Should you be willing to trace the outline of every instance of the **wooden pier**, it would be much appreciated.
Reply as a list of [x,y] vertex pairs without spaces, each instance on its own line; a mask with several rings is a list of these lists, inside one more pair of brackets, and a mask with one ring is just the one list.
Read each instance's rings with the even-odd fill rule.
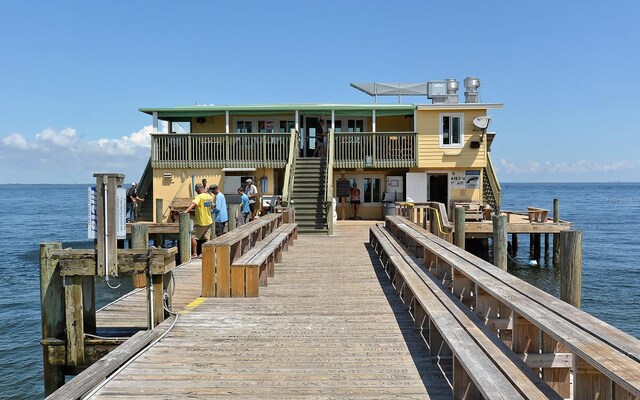
[[[54,394],[52,398],[192,398],[420,398],[505,398],[640,399],[640,341],[538,290],[399,217],[387,217],[387,229],[367,221],[339,222],[332,236],[301,235],[288,250],[257,298],[201,298],[202,263],[197,259],[174,269],[175,285],[172,310],[178,313],[144,335],[163,338],[147,348],[126,342],[107,356],[108,362],[94,364]],[[97,312],[98,326],[145,326],[145,291],[135,292]]]

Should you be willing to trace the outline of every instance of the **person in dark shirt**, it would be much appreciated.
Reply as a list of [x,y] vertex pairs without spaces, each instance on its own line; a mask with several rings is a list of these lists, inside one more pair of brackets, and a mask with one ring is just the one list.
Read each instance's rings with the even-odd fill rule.
[[324,157],[325,155],[326,146],[324,141],[324,137],[325,137],[323,128],[324,124],[324,120],[320,119],[317,124],[315,130],[316,128],[316,144],[314,152],[312,157],[316,157],[319,153],[320,157]]
[[137,190],[137,182],[132,182],[131,186],[127,192],[127,213],[128,217],[127,222],[135,222],[135,215],[138,201],[144,201],[144,198],[138,197]]

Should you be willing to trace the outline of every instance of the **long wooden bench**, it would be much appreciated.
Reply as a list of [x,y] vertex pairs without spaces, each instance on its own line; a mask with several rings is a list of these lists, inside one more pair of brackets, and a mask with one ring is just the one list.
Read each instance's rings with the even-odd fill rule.
[[370,228],[370,241],[380,255],[391,280],[414,318],[417,327],[425,330],[431,354],[437,360],[449,356],[453,357],[453,372],[447,364],[440,367],[452,378],[453,397],[472,399],[482,398],[529,399],[562,399],[556,393],[528,368],[526,364],[514,354],[496,337],[492,337],[491,333],[473,313],[463,311],[448,292],[421,269],[419,260],[409,254],[384,227],[376,226]]
[[283,215],[279,213],[271,213],[250,222],[226,234],[209,241],[202,245],[202,297],[231,297],[231,264],[252,248],[258,242],[268,235],[283,223]]
[[549,210],[533,207],[527,207],[528,215],[530,223],[531,222],[537,222],[542,223],[546,222],[549,211]]
[[278,228],[258,243],[250,250],[232,264],[231,269],[231,297],[258,297],[259,293],[259,287],[267,287],[267,278],[275,276],[274,264],[282,261],[282,252],[288,250],[289,245],[293,245],[293,241],[297,236],[297,223],[291,224],[284,224]]
[[401,218],[387,217],[386,222],[390,231],[413,250],[431,272],[450,287],[453,294],[465,304],[471,307],[500,338],[526,361],[529,366],[541,372],[543,379],[566,399],[570,394],[570,370],[573,370],[573,388],[574,398],[640,398],[640,341],[584,312],[532,286],[480,259],[430,234],[417,225]]

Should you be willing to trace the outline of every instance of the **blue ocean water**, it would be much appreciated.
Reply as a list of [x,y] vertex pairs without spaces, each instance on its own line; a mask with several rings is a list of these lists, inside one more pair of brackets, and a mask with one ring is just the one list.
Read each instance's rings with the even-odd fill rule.
[[[86,238],[87,185],[0,185],[0,209],[5,212],[0,221],[0,249],[4,250],[0,262],[0,366],[0,398],[37,398],[43,396],[39,287],[39,244],[46,241],[63,243],[63,247],[84,248],[92,245]],[[524,210],[528,205],[551,209],[554,197],[560,200],[561,219],[572,221],[584,233],[582,309],[635,336],[640,337],[640,290],[640,269],[637,265],[640,258],[640,184],[605,183],[589,184],[569,184],[507,183],[503,185],[503,209]],[[557,295],[559,284],[558,271],[543,262],[539,267],[528,267],[528,235],[520,235],[517,263],[510,268],[511,272],[550,293]],[[130,289],[127,281],[115,292],[100,281],[98,285],[97,302],[99,307]]]

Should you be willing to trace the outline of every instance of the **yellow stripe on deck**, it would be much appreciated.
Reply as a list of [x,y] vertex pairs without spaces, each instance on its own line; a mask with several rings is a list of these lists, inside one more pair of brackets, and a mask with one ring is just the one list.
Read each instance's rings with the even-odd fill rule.
[[205,299],[207,298],[199,297],[185,307],[179,314],[186,314],[192,311],[200,305],[205,301],[207,300]]

